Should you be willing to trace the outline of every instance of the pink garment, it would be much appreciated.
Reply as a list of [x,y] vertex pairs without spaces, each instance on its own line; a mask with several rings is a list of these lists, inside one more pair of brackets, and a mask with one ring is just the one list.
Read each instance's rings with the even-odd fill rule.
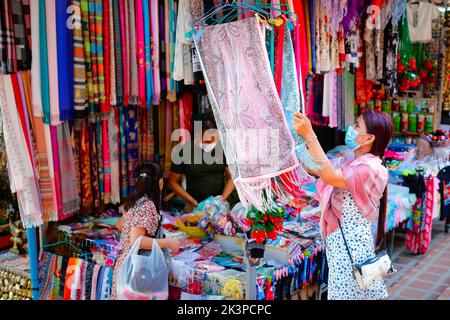
[[57,52],[56,18],[55,0],[45,0],[46,12],[46,20],[47,36],[48,58],[50,100],[51,125],[57,125],[61,123],[60,118],[59,100],[58,77]]
[[317,182],[317,192],[320,198],[320,205],[322,212],[322,217],[320,223],[322,232],[325,237],[338,229],[339,224],[338,222],[342,217],[343,194],[346,188],[349,191],[361,213],[367,219],[372,222],[377,219],[380,200],[381,199],[388,180],[388,170],[383,166],[380,158],[370,153],[367,153],[355,159],[347,159],[341,166],[346,187],[345,189],[338,188],[325,184],[320,178]]
[[58,213],[58,217],[62,217],[63,215],[62,199],[61,190],[61,180],[59,160],[57,130],[56,126],[50,126],[50,130],[52,146],[53,157],[54,175],[55,182],[56,200],[57,207]]
[[151,22],[152,44],[153,48],[152,52],[153,74],[154,89],[153,102],[154,105],[158,105],[160,102],[161,89],[160,76],[160,60],[159,37],[159,12],[158,1],[150,1]]
[[145,56],[144,33],[144,22],[142,1],[135,1],[136,19],[136,43],[137,41],[136,49],[138,68],[139,90],[139,99],[141,108],[146,106],[146,98],[145,79],[146,75],[145,62]]
[[127,38],[126,29],[126,23],[124,18],[125,16],[125,5],[124,0],[119,1],[120,8],[120,12],[121,20],[120,18],[121,26],[121,45],[122,51],[123,83],[123,105],[128,107],[129,93],[128,64]]
[[109,203],[111,200],[111,175],[110,154],[109,149],[108,126],[108,120],[103,120],[102,125],[102,131],[103,139],[102,137],[103,155],[104,177],[104,181],[105,203]]

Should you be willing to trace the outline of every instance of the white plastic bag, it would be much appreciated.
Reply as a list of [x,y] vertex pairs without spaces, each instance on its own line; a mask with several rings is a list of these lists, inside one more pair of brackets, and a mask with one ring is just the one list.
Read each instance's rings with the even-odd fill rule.
[[118,275],[117,292],[119,300],[168,300],[168,285],[169,267],[165,258],[164,254],[159,246],[157,241],[154,238],[152,249],[148,256],[139,255],[138,253],[142,237],[138,237],[133,245],[120,270]]

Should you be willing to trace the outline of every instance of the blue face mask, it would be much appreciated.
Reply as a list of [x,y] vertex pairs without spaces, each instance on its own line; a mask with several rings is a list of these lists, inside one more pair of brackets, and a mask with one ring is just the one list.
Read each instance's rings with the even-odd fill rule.
[[346,133],[345,140],[345,145],[351,149],[353,151],[354,151],[360,147],[361,145],[356,142],[356,140],[355,140],[358,135],[358,131],[355,130],[353,126],[349,126]]

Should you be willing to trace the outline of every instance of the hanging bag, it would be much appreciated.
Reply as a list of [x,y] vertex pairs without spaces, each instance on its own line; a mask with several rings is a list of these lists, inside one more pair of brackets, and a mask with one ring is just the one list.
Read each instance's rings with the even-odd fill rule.
[[387,254],[386,250],[383,250],[377,254],[374,258],[369,259],[361,264],[356,264],[352,257],[343,232],[340,221],[338,221],[340,230],[344,241],[345,246],[351,262],[354,276],[359,287],[363,290],[367,288],[373,281],[379,277],[381,277],[394,274],[396,272],[388,255]]
[[153,245],[150,254],[145,256],[138,254],[142,237],[139,237],[134,243],[119,272],[117,288],[118,296],[119,300],[168,300],[168,285],[169,267],[163,252],[159,246],[157,241],[153,238]]

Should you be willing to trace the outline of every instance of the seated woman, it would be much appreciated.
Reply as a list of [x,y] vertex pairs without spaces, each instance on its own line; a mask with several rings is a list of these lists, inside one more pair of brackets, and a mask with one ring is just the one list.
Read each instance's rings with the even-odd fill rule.
[[[202,201],[211,196],[216,196],[221,195],[223,200],[227,200],[234,189],[234,185],[232,180],[230,171],[226,163],[222,147],[219,141],[219,137],[217,128],[214,119],[211,115],[207,114],[202,117],[202,132],[195,137],[193,142],[189,142],[178,154],[172,154],[172,164],[169,179],[169,187],[178,196],[185,200],[185,212],[191,212]],[[182,174],[186,176],[186,190],[181,184]],[[187,155],[183,153],[187,150],[191,153]],[[180,161],[175,161],[175,157]]]
[[136,192],[130,195],[125,202],[124,207],[125,213],[122,219],[117,223],[116,227],[122,231],[120,242],[122,248],[117,258],[114,270],[114,277],[111,298],[113,300],[117,299],[117,278],[121,268],[133,244],[139,236],[143,236],[140,245],[140,249],[151,250],[153,241],[156,237],[158,243],[161,248],[167,248],[174,252],[179,251],[179,240],[171,238],[163,238],[161,226],[161,222],[162,218],[159,212],[161,197],[161,192],[163,185],[163,174],[159,165],[155,163],[145,163],[139,169],[139,174]]

